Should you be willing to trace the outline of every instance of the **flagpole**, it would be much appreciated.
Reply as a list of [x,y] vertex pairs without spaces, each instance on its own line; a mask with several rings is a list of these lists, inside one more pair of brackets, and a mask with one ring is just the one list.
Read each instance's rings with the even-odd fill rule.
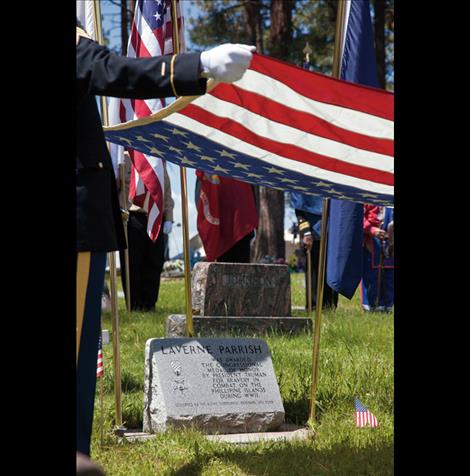
[[[194,335],[192,309],[191,284],[191,274],[189,248],[189,231],[188,208],[187,190],[186,169],[185,167],[180,167],[180,177],[182,200],[182,229],[183,237],[184,259],[185,298],[186,308],[186,334],[189,338]],[[173,50],[174,54],[179,54],[179,37],[176,0],[171,0],[171,9],[173,40]]]
[[[103,373],[99,376],[100,382],[100,443],[103,447],[104,439],[104,392],[103,377]],[[102,329],[103,327],[101,322],[100,330],[101,336],[100,335],[101,341],[101,351],[102,369],[104,369],[104,357],[102,337]]]
[[[110,281],[111,309],[113,336],[113,353],[114,375],[115,405],[115,417],[117,429],[122,431],[121,384],[120,351],[119,325],[119,321],[117,301],[117,277],[115,257],[114,252],[108,253],[110,269]],[[102,30],[101,21],[100,0],[94,0],[94,10],[95,26],[97,34],[97,39],[100,45],[104,45],[104,40]],[[101,101],[102,121],[106,127],[109,123],[109,119],[106,98],[101,95]]]
[[100,443],[102,447],[104,443],[104,391],[103,376],[101,376],[100,379]]
[[308,316],[312,318],[312,290],[311,286],[312,284],[311,273],[312,269],[311,256],[311,249],[307,249],[307,278],[306,282],[307,290],[307,298],[308,302],[307,304],[308,312]]
[[[311,393],[309,419],[310,424],[315,423],[316,411],[316,401],[319,373],[319,351],[324,288],[326,260],[328,211],[329,207],[329,199],[325,198],[323,201],[319,260],[317,281],[316,314],[313,337],[314,337],[312,356],[312,372]],[[344,28],[346,8],[346,0],[339,0],[337,13],[333,65],[332,76],[338,78],[340,74],[341,48],[344,32]]]
[[[121,201],[123,205],[123,220],[126,243],[128,243],[128,221],[129,219],[128,202],[126,190],[125,171],[125,163],[118,165],[119,172],[120,176],[121,186]],[[129,250],[127,247],[124,251],[124,257],[125,281],[126,291],[125,295],[126,299],[126,308],[128,312],[131,312],[131,298],[130,279],[129,256]],[[122,272],[122,264],[121,266],[121,274]]]
[[[306,253],[307,257],[307,278],[306,282],[307,290],[307,302],[308,316],[313,318],[312,311],[312,269],[311,252],[312,248],[308,248]],[[309,57],[312,52],[312,50],[308,42],[306,42],[306,45],[302,52],[305,54],[305,63],[304,67],[308,69],[307,67],[309,64]]]
[[[377,310],[379,306],[381,297],[382,280],[383,276],[383,260],[384,254],[383,249],[383,245],[382,241],[380,241],[380,245],[379,264],[378,268],[377,285],[377,292],[375,302],[375,309]],[[374,244],[372,241],[372,246],[373,248]]]

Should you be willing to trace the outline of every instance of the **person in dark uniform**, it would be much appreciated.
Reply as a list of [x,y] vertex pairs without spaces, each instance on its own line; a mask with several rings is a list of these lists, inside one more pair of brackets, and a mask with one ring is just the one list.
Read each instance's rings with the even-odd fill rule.
[[89,456],[96,380],[96,369],[100,323],[101,301],[107,252],[124,249],[126,245],[113,167],[105,141],[95,95],[141,99],[204,94],[206,90],[206,78],[210,77],[223,82],[231,82],[240,79],[249,65],[255,46],[225,44],[201,53],[192,53],[151,58],[129,58],[115,55],[108,49],[91,40],[77,20],[76,47],[77,143],[76,170],[77,264],[77,451]]
[[251,240],[255,237],[255,233],[256,232],[252,231],[240,240],[231,248],[226,252],[217,258],[216,262],[233,263],[250,263]]
[[[307,254],[307,250],[311,250],[311,283],[312,309],[316,308],[319,257],[320,253],[320,236],[323,198],[291,192],[291,200],[297,217],[298,223],[300,240],[303,246],[306,257],[305,264],[306,309],[308,309],[308,296],[307,279],[308,273]],[[325,277],[323,296],[323,308],[336,308],[338,303],[338,293],[329,287],[326,281],[326,272]]]
[[[161,275],[168,248],[168,237],[172,230],[174,202],[172,198],[171,184],[165,163],[163,163],[164,180],[163,195],[163,213],[161,226],[155,242],[150,238],[148,232],[148,215],[144,208],[137,206],[129,200],[127,206],[129,213],[129,218],[127,224],[128,248],[130,275],[130,311],[154,312],[155,310],[159,295]],[[125,253],[121,250],[120,259],[122,285],[126,298],[126,303],[129,298],[127,290]],[[131,170],[131,159],[125,151],[125,176],[126,190],[129,189]]]

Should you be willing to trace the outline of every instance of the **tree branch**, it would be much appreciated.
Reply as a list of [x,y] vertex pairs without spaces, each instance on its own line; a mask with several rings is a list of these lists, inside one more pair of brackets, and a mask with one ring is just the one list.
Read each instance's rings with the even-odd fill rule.
[[[121,8],[122,8],[122,6],[121,1],[117,0],[108,0],[110,3]],[[129,15],[130,13],[132,16],[133,12],[131,10],[126,7],[126,11],[127,11]]]

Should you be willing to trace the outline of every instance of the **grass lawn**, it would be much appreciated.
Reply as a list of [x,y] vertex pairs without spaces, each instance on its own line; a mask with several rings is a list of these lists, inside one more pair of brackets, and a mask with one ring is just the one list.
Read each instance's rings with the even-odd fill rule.
[[[267,442],[240,446],[206,441],[203,435],[192,430],[168,432],[146,442],[130,443],[113,436],[114,401],[112,353],[112,344],[104,346],[103,410],[104,436],[102,445],[99,425],[101,412],[99,394],[101,385],[98,381],[91,457],[104,467],[108,476],[187,475],[290,475],[393,475],[393,314],[363,313],[360,309],[359,297],[357,292],[351,302],[341,296],[337,312],[323,312],[321,331],[317,420],[315,427],[316,437],[310,441],[277,443]],[[147,338],[164,337],[164,319],[168,314],[184,313],[184,292],[182,279],[162,281],[157,313],[126,313],[124,299],[119,302],[121,341],[122,404],[124,425],[128,428],[142,428],[143,409],[144,349]],[[286,413],[286,421],[305,425],[308,418],[311,377],[312,335],[302,334],[295,337],[271,335],[265,337],[270,349]],[[355,394],[372,411],[379,421],[379,428],[354,428],[354,398]],[[292,275],[292,303],[295,307],[304,305],[303,275]],[[111,330],[110,314],[104,314],[103,328]],[[303,311],[295,311],[292,315],[305,316]]]

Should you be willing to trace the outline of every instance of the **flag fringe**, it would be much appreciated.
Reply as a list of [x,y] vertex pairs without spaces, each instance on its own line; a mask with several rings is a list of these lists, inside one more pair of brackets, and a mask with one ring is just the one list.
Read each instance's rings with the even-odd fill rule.
[[[194,96],[184,96],[177,98],[174,102],[167,106],[148,116],[111,126],[104,126],[103,128],[104,132],[124,130],[134,127],[143,126],[162,120],[171,114],[179,111],[201,96],[197,95]],[[217,86],[219,82],[213,79],[209,79],[207,85],[206,92],[209,92]]]

